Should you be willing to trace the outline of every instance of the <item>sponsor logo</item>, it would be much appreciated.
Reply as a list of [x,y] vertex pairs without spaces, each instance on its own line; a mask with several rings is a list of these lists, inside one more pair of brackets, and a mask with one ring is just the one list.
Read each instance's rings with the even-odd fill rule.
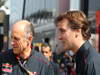
[[12,71],[12,65],[9,64],[9,63],[6,63],[2,64],[2,72],[11,73]]

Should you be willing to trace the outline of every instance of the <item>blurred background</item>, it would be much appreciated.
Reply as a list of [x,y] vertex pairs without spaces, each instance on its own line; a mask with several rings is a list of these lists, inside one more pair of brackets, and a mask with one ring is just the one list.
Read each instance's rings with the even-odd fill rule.
[[100,0],[0,0],[0,51],[6,50],[12,47],[9,45],[10,39],[9,41],[10,35],[10,29],[12,26],[12,24],[19,20],[24,19],[26,19],[30,21],[34,24],[35,28],[36,36],[35,41],[33,43],[34,46],[38,46],[40,49],[41,43],[45,42],[50,44],[52,48],[53,52],[60,51],[61,47],[61,45],[57,43],[60,43],[56,41],[55,35],[55,31],[54,20],[56,16],[60,13],[64,12],[68,10],[80,10],[84,11],[88,18],[88,19],[91,23],[91,28],[92,36],[90,41],[97,50],[98,52],[100,49],[100,17],[100,4]]

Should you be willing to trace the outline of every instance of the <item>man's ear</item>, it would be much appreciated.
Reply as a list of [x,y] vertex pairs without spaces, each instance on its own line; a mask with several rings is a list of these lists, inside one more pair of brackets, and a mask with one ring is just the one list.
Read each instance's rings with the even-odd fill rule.
[[31,41],[33,40],[33,36],[31,35],[29,35],[28,40]]

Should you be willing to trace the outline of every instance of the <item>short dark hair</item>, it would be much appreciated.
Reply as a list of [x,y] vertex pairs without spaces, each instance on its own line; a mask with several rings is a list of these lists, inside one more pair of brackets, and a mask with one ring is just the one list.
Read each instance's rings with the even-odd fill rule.
[[62,20],[67,19],[69,23],[69,27],[74,30],[77,29],[81,29],[83,38],[86,40],[88,40],[91,36],[90,27],[90,23],[87,18],[85,14],[81,11],[68,11],[64,13],[59,15],[60,16],[56,17],[55,22],[56,27],[58,25],[56,24],[62,21]]
[[41,50],[43,47],[49,47],[51,52],[51,46],[49,44],[45,43],[44,42],[41,46]]

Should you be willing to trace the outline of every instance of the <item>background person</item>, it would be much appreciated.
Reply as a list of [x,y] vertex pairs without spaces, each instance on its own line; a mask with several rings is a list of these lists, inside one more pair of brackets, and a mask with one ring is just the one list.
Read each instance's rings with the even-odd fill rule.
[[43,43],[41,47],[41,51],[44,56],[46,57],[52,66],[54,71],[54,75],[61,75],[60,70],[60,68],[58,64],[53,61],[53,54],[51,48],[49,44]]

